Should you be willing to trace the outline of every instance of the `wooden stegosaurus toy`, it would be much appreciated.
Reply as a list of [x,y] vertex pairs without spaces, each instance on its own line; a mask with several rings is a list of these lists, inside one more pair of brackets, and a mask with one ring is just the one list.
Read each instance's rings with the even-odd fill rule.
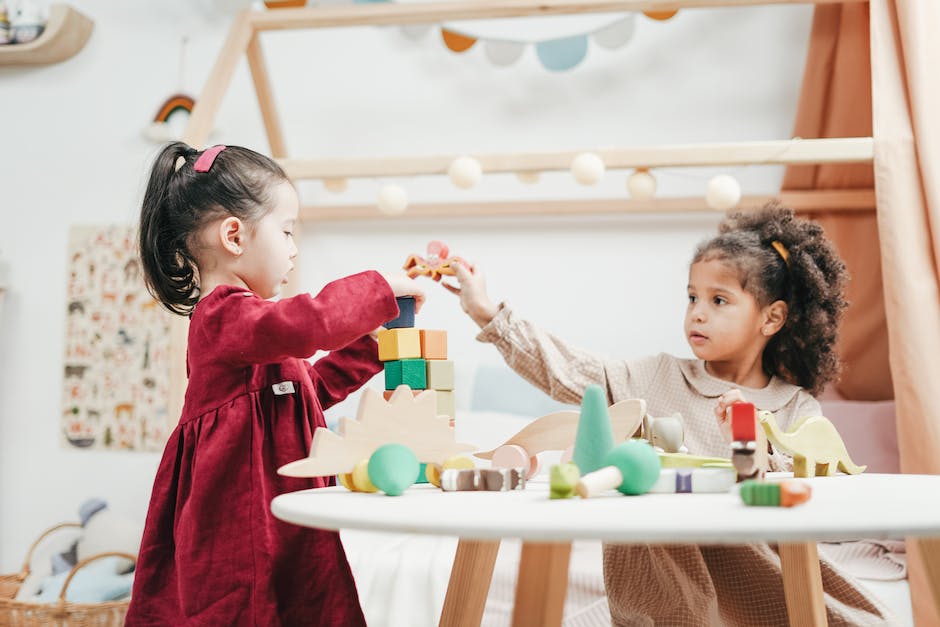
[[836,474],[837,469],[847,474],[861,474],[867,466],[858,466],[851,460],[841,437],[832,422],[823,416],[811,416],[800,419],[786,433],[780,428],[773,414],[767,411],[760,411],[758,418],[768,438],[776,448],[793,456],[795,477],[831,476]]
[[420,462],[441,464],[446,460],[462,453],[477,450],[476,446],[456,442],[453,428],[449,426],[449,416],[438,416],[435,390],[426,390],[415,395],[408,386],[402,385],[394,391],[387,402],[377,390],[364,389],[355,420],[340,418],[338,433],[322,427],[315,430],[309,456],[278,468],[278,474],[295,477],[309,477],[350,474],[358,462],[369,457],[382,445],[393,443],[401,444],[410,448]]

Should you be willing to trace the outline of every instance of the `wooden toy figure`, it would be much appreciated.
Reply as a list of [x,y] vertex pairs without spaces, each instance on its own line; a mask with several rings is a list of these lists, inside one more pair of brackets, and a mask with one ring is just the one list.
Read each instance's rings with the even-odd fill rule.
[[778,449],[786,452],[793,457],[794,477],[831,476],[836,474],[837,469],[847,474],[859,474],[865,470],[867,466],[858,466],[852,461],[840,436],[831,421],[822,416],[805,417],[797,422],[786,433],[780,429],[773,414],[763,410],[759,415],[760,422],[767,437]]
[[457,257],[449,257],[449,250],[447,246],[438,240],[430,242],[427,247],[427,257],[422,257],[413,253],[407,258],[403,267],[409,277],[414,278],[420,275],[425,275],[436,281],[440,281],[443,275],[454,276],[455,272],[453,266],[458,263],[463,265],[472,271],[473,266],[461,258]]
[[812,490],[810,486],[804,482],[789,480],[778,482],[747,480],[740,484],[740,496],[745,504],[753,506],[773,506],[790,507],[808,501],[811,496]]
[[761,430],[757,426],[757,412],[755,407],[752,403],[738,402],[731,405],[728,410],[731,414],[732,440],[732,462],[738,474],[738,482],[747,479],[762,479],[768,467],[767,448],[766,438]]

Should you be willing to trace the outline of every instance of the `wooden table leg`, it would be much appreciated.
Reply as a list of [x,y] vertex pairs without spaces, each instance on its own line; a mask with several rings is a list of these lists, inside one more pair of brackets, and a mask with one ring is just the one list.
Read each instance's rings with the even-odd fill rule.
[[827,626],[827,621],[817,547],[815,542],[778,545],[778,549],[781,562],[784,590],[790,626]]
[[550,627],[561,625],[568,580],[569,561],[572,546],[570,542],[564,543],[533,543],[525,542],[522,546],[512,623],[513,627]]
[[443,608],[439,623],[440,627],[479,627],[482,621],[486,600],[499,547],[500,541],[475,541],[462,539],[458,542]]
[[940,538],[922,538],[918,540],[921,554],[935,606],[938,615],[940,615]]

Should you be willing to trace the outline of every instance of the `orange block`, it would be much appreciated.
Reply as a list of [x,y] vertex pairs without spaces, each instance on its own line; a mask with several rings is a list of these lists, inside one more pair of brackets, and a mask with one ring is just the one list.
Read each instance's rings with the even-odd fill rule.
[[447,359],[447,332],[443,330],[425,330],[423,328],[420,332],[420,343],[421,357],[425,359],[438,359],[442,360]]

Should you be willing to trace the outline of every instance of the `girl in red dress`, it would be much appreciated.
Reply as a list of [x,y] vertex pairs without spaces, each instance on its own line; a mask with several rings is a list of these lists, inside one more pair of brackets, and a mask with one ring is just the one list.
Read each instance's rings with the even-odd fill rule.
[[[325,426],[323,410],[346,397],[380,370],[373,330],[399,315],[395,296],[415,296],[419,305],[425,299],[420,288],[403,274],[386,276],[371,270],[329,283],[315,298],[307,293],[273,302],[293,267],[297,250],[291,233],[298,216],[298,196],[281,168],[269,158],[238,146],[216,146],[200,152],[178,141],[165,147],[155,161],[143,202],[140,227],[140,251],[147,287],[169,311],[190,317],[187,358],[188,384],[180,423],[170,437],[155,478],[126,625],[142,625],[365,625],[356,589],[338,533],[293,526],[275,519],[268,508],[273,497],[286,492],[328,485],[332,480],[281,477],[276,468],[306,455],[315,428]],[[313,364],[305,360],[319,350],[330,352]]]

